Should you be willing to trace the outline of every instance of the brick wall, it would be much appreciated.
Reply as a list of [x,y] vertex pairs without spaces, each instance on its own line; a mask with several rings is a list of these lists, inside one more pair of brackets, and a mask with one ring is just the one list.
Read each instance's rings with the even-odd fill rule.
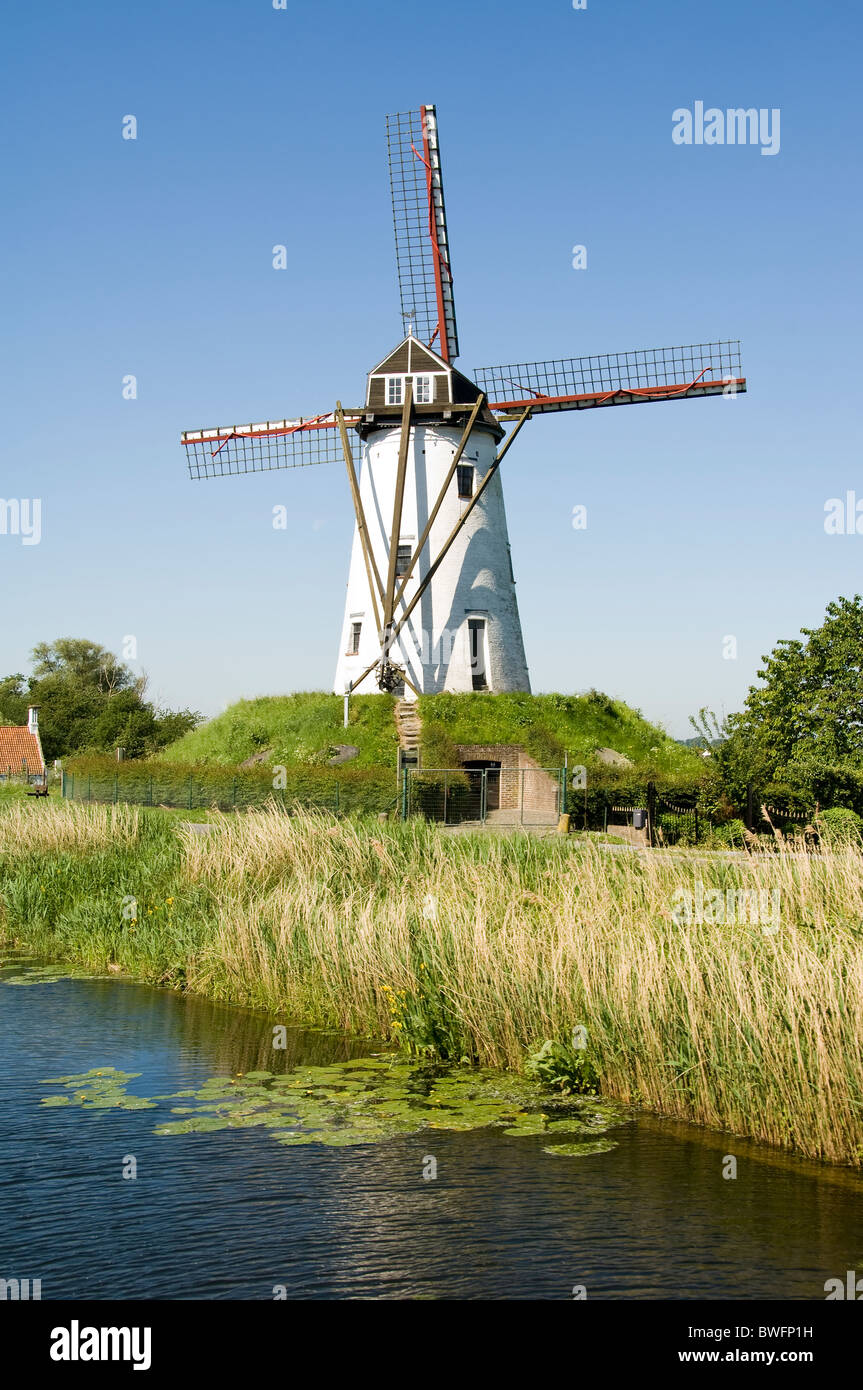
[[493,761],[501,763],[499,806],[501,810],[520,810],[524,812],[553,812],[557,809],[559,784],[554,776],[540,768],[520,745],[456,745],[460,761]]

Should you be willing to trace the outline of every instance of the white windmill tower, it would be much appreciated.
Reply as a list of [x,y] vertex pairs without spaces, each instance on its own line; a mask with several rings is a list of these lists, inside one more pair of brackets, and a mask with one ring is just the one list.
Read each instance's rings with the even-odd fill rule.
[[[530,691],[517,604],[501,485],[495,462],[503,431],[477,390],[440,355],[411,335],[369,374],[362,440],[358,519],[355,529],[335,690],[372,691],[380,678],[381,630],[392,633],[400,622],[399,634],[383,645],[391,688],[425,693],[437,691]],[[363,545],[363,523],[369,544],[372,574],[370,580]],[[429,571],[451,536],[452,541],[428,584]],[[382,580],[382,609],[377,609],[375,569]]]
[[[537,413],[744,392],[738,341],[726,341],[483,369],[470,380],[453,366],[458,346],[435,107],[429,106],[386,118],[402,318],[408,335],[368,375],[364,406],[313,416],[191,431],[182,434],[192,477],[199,478],[329,462],[344,457],[356,518],[334,691],[386,690],[413,695],[441,691],[530,691],[498,466],[524,423]],[[506,437],[501,421],[516,422]]]

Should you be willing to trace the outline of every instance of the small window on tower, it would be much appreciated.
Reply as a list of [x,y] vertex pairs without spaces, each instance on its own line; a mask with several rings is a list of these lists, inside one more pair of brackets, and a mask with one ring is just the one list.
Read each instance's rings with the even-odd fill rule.
[[415,390],[415,401],[418,403],[432,403],[432,380],[430,376],[416,376],[414,380]]
[[474,469],[473,465],[459,465],[457,468],[457,476],[458,496],[461,498],[469,498],[473,496],[474,486]]
[[412,555],[412,547],[410,543],[400,543],[397,548],[396,573],[396,578],[401,578],[406,574],[409,567]]
[[354,621],[351,625],[351,629],[349,647],[347,655],[357,655],[359,651],[362,621]]
[[403,382],[401,377],[387,377],[387,404],[394,405],[402,404],[403,398]]
[[472,687],[475,692],[488,689],[485,665],[485,635],[486,625],[483,619],[468,619],[469,649],[472,674]]

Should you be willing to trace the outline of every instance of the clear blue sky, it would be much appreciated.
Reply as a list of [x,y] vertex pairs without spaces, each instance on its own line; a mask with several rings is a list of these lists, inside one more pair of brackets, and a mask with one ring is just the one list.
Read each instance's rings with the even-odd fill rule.
[[[131,633],[155,697],[212,714],[237,697],[330,686],[337,653],[353,519],[344,471],[333,466],[191,483],[178,440],[183,428],[321,411],[360,399],[365,373],[401,336],[384,142],[384,114],[434,101],[438,109],[463,368],[740,336],[751,393],[731,403],[716,399],[547,417],[530,423],[505,461],[504,484],[527,655],[535,690],[606,689],[685,736],[691,710],[738,708],[765,650],[818,620],[830,598],[863,589],[863,536],[825,536],[824,501],[863,486],[859,436],[861,206],[859,88],[861,11],[852,4],[733,0],[709,7],[682,0],[511,3],[296,3],[275,11],[270,0],[147,0],[131,5],[82,0],[74,5],[16,5],[6,18],[3,84],[2,497],[43,499],[43,541],[34,547],[0,534],[0,674],[27,669],[30,647],[60,635],[87,636],[118,652]],[[781,108],[781,152],[769,158],[758,147],[674,145],[671,112],[701,99],[707,106]],[[588,246],[588,270],[571,269],[573,244]],[[572,506],[588,506],[588,530],[571,529]],[[273,505],[288,506],[288,530],[272,530]],[[289,269],[272,269],[272,246],[287,245]],[[124,375],[138,377],[138,400],[122,399]],[[137,141],[120,138],[126,114],[138,118]],[[725,636],[737,637],[738,659],[722,659]]]

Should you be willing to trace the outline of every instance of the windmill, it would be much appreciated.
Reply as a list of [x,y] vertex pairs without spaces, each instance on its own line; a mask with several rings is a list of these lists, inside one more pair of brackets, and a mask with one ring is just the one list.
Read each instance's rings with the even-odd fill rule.
[[517,604],[499,466],[527,420],[541,414],[744,392],[738,340],[483,368],[469,378],[453,367],[459,348],[435,106],[428,105],[387,118],[387,141],[403,331],[403,341],[368,373],[364,405],[311,416],[189,431],[181,435],[193,479],[344,461],[356,517],[335,686],[336,693],[381,690],[414,696],[433,691],[530,691]]

